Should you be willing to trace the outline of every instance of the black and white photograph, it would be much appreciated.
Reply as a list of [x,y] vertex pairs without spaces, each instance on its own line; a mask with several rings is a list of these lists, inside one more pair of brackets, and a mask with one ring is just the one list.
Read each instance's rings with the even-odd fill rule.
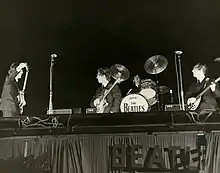
[[220,0],[89,0],[1,0],[0,5],[0,50],[1,54],[0,77],[0,172],[7,173],[112,173],[179,173],[220,173],[220,167]]

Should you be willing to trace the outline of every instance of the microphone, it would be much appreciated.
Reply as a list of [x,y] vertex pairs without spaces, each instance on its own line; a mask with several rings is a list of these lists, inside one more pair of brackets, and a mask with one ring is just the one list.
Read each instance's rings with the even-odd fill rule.
[[218,57],[213,60],[216,62],[220,62],[220,57]]
[[180,55],[183,53],[182,51],[178,50],[179,51],[175,51],[175,54]]
[[53,58],[57,58],[58,57],[57,54],[54,53],[50,55],[52,59]]

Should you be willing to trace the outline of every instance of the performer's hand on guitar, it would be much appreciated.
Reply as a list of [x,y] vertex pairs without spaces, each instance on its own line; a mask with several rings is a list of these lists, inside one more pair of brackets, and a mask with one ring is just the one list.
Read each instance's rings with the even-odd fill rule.
[[16,69],[18,72],[22,71],[20,70],[24,68],[28,69],[28,66],[26,62],[24,62],[20,63],[17,67]]
[[96,98],[93,103],[94,103],[95,107],[96,106],[100,104],[100,99],[98,98]]
[[211,91],[214,92],[215,92],[216,86],[216,84],[212,82],[210,86]]
[[188,105],[192,104],[196,102],[196,98],[194,97],[192,97],[188,99],[187,102]]
[[19,66],[21,69],[26,68],[27,68],[27,63],[25,62],[23,62],[19,64]]

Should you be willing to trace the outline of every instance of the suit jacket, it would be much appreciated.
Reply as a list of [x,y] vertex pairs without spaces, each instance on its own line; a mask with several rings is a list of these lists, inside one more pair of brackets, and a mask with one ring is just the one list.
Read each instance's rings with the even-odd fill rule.
[[[119,112],[120,110],[120,105],[121,99],[122,97],[121,92],[118,85],[116,84],[113,88],[109,93],[106,98],[106,100],[108,104],[109,105],[105,108],[104,113],[109,113],[110,111],[116,113],[114,112]],[[94,102],[94,100],[104,94],[105,91],[109,89],[112,85],[110,82],[106,87],[101,87],[96,90],[96,93],[92,100],[91,99],[90,105],[91,107],[95,107]]]
[[5,111],[11,111],[17,113],[19,113],[19,105],[17,97],[19,93],[19,89],[16,81],[15,80],[16,75],[18,74],[17,70],[15,70],[11,72],[11,73],[6,76],[2,92],[1,97],[0,110]]
[[[218,85],[216,85],[216,89],[215,92],[212,92],[210,88],[207,92],[203,93],[205,94],[201,97],[201,101],[199,106],[196,110],[197,114],[198,113],[206,112],[206,110],[214,111],[219,109],[219,106],[217,100],[220,96],[220,90]],[[193,83],[189,88],[185,95],[187,99],[191,97],[195,97],[200,93],[207,87],[212,83],[210,82],[214,80],[212,79],[206,78],[200,83]]]
[[140,93],[141,89],[141,87],[139,86],[137,87],[136,85],[132,85],[132,89],[131,87],[132,90],[129,92],[132,94],[136,94]]

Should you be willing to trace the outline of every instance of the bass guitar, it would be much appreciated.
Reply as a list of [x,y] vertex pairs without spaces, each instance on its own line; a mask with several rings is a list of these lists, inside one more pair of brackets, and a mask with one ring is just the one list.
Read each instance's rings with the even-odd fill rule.
[[24,82],[23,87],[21,91],[19,91],[18,99],[20,111],[20,114],[24,113],[23,112],[23,108],[26,104],[24,96],[24,94],[26,87],[29,70],[27,66],[26,68],[26,72]]
[[110,92],[114,87],[116,84],[121,82],[121,80],[119,77],[108,90],[106,90],[102,96],[98,98],[99,100],[99,104],[96,105],[96,113],[103,113],[105,109],[108,105],[107,100],[106,102],[106,98]]
[[219,77],[213,82],[212,83],[212,84],[211,84],[207,87],[199,94],[195,97],[195,101],[191,103],[187,104],[187,106],[188,110],[192,110],[195,111],[198,107],[201,101],[201,97],[210,89],[210,86],[214,83],[215,84],[220,81],[220,77]]

